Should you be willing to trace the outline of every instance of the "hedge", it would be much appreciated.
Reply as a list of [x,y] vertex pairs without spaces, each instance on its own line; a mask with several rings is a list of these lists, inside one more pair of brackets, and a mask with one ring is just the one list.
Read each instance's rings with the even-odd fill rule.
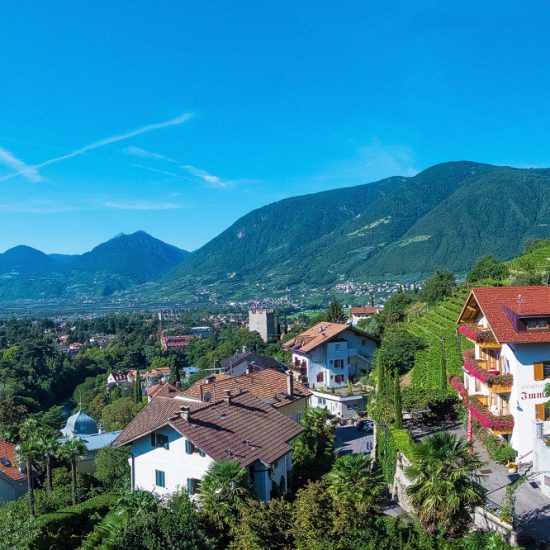
[[387,484],[392,484],[394,480],[397,462],[397,447],[391,429],[384,423],[380,422],[377,428],[377,440],[376,444],[377,454],[377,459],[381,467],[384,478]]
[[76,505],[63,508],[55,512],[39,516],[36,520],[36,524],[39,529],[39,533],[36,537],[31,546],[35,550],[49,550],[53,548],[61,548],[71,550],[79,547],[85,535],[93,529],[95,525],[99,522],[120,499],[120,494],[106,493],[89,499]]
[[397,450],[408,459],[412,460],[414,449],[415,444],[410,434],[407,430],[391,427],[391,433]]

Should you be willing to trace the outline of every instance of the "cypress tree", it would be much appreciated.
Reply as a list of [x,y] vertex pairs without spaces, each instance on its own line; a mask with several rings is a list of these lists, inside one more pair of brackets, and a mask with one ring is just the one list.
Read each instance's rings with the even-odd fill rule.
[[170,372],[168,380],[169,383],[174,385],[178,382],[181,382],[181,376],[179,366],[176,360],[171,364],[170,368]]
[[402,412],[402,405],[400,385],[398,370],[399,369],[395,369],[394,374],[394,396],[395,418],[395,425],[398,429],[403,427]]
[[447,392],[447,361],[445,343],[443,337],[441,337],[442,352],[441,363],[441,389],[445,392]]
[[134,397],[135,403],[141,403],[142,401],[142,396],[141,381],[139,368],[136,368],[135,382],[134,387]]

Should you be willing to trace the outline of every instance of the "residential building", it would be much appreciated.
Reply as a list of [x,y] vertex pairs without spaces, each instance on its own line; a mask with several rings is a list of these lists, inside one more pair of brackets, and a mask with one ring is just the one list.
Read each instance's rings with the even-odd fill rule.
[[229,389],[233,394],[246,391],[252,394],[267,404],[272,406],[286,416],[300,423],[302,414],[307,405],[312,392],[302,384],[294,379],[292,372],[285,373],[272,369],[266,369],[255,371],[250,366],[245,373],[239,376],[210,376],[196,382],[181,394],[206,402],[221,398]]
[[263,341],[267,343],[277,338],[277,332],[275,322],[275,318],[273,310],[259,309],[249,309],[248,328],[251,331],[255,331],[259,333]]
[[465,351],[463,380],[452,378],[451,383],[459,392],[467,405],[470,417],[508,441],[518,454],[518,459],[523,462],[532,461],[537,421],[545,422],[550,420],[549,400],[545,395],[545,385],[550,382],[550,286],[528,287],[472,288],[458,320],[458,330],[475,345],[474,349]]
[[58,440],[62,443],[69,440],[78,439],[85,445],[87,453],[77,459],[77,469],[85,473],[93,473],[95,470],[95,457],[98,451],[105,447],[110,446],[122,431],[104,432],[102,428],[98,426],[95,420],[81,410],[69,417],[64,428],[60,431],[65,437]]
[[353,326],[356,326],[359,321],[370,318],[379,312],[378,306],[366,306],[362,307],[350,307],[350,319]]
[[179,335],[167,336],[163,334],[161,337],[161,346],[163,350],[172,349],[183,349],[187,347],[198,336],[192,335]]
[[297,379],[306,385],[313,392],[310,401],[311,405],[328,408],[331,413],[341,418],[353,417],[366,408],[366,396],[352,384],[371,369],[373,356],[379,342],[377,339],[350,325],[325,322],[321,322],[287,342],[283,347],[292,352],[291,367]]
[[107,389],[115,386],[121,387],[125,387],[134,381],[131,375],[132,371],[128,370],[120,370],[118,371],[114,371],[109,373],[107,380]]
[[248,370],[257,371],[268,368],[275,369],[284,370],[284,366],[278,361],[271,357],[265,356],[255,352],[248,352],[244,348],[242,353],[238,353],[221,361],[221,372],[233,376],[239,376],[243,374]]
[[26,473],[24,469],[20,467],[16,460],[16,446],[8,441],[0,440],[0,506],[16,499],[24,495],[27,491],[27,486],[28,482]]
[[173,398],[155,397],[126,427],[114,443],[115,447],[126,445],[132,447],[130,460],[132,489],[147,490],[163,496],[184,488],[192,495],[200,494],[200,482],[214,461],[228,459],[236,460],[248,471],[256,495],[265,502],[269,501],[275,483],[282,493],[286,492],[292,469],[291,442],[302,430],[301,426],[249,392],[243,392],[233,395],[227,390],[222,399],[203,403],[177,396]]

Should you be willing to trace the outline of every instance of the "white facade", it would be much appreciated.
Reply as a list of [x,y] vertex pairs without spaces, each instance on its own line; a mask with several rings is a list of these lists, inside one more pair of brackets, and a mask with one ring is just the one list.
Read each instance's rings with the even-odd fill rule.
[[[464,373],[464,385],[469,395],[478,395],[487,396],[487,406],[492,413],[498,416],[511,414],[514,418],[514,426],[512,434],[506,438],[518,454],[518,460],[526,462],[533,460],[533,454],[537,420],[536,405],[541,405],[549,400],[544,393],[545,386],[550,382],[550,378],[539,380],[535,379],[535,363],[550,362],[550,343],[529,343],[517,344],[509,343],[491,351],[494,356],[492,365],[499,369],[502,374],[511,374],[513,378],[513,384],[508,393],[494,393],[489,386],[468,373]],[[475,360],[484,360],[487,356],[483,354],[483,347],[475,343]],[[485,330],[491,330],[486,317],[482,316],[478,320],[478,325]]]
[[550,498],[550,421],[538,422],[535,429],[536,434],[534,442],[534,450],[533,471],[540,473],[537,477],[542,494],[549,498]]
[[[187,490],[192,494],[196,495],[200,494],[200,481],[213,463],[213,459],[196,448],[189,454],[189,447],[184,437],[171,427],[166,426],[154,432],[167,437],[166,445],[153,446],[151,435],[149,434],[131,443],[131,457],[129,461],[132,474],[132,488],[150,491],[161,496],[168,495],[182,489]],[[292,466],[290,452],[273,463],[270,468],[259,461],[254,462],[249,468],[249,472],[253,480],[254,490],[258,497],[266,502],[269,501],[274,482],[286,492]]]
[[340,388],[346,386],[349,380],[358,378],[367,373],[371,366],[373,356],[376,349],[376,342],[368,337],[360,335],[351,330],[345,330],[335,339],[320,345],[308,353],[293,351],[292,356],[292,364],[301,366],[310,389],[321,387],[329,389],[334,388]]
[[367,395],[362,395],[342,396],[335,394],[320,392],[312,390],[312,395],[310,398],[310,406],[325,408],[333,415],[340,419],[355,418],[360,410],[365,410],[367,401]]

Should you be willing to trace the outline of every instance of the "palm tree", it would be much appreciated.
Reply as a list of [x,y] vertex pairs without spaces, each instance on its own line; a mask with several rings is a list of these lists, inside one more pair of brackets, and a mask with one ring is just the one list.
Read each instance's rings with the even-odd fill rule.
[[52,462],[53,458],[57,453],[59,449],[59,443],[57,433],[53,430],[44,427],[40,432],[40,441],[43,448],[46,468],[46,484],[48,491],[52,491],[53,487],[52,480]]
[[477,454],[472,451],[472,443],[451,433],[441,432],[426,438],[414,447],[411,458],[412,462],[405,470],[405,475],[412,483],[406,491],[420,521],[429,532],[434,532],[440,529],[451,534],[458,532],[469,524],[471,510],[484,502],[484,490],[475,482],[476,472],[483,464]]
[[327,475],[328,491],[336,502],[348,503],[357,508],[373,510],[377,508],[384,485],[380,472],[372,470],[372,460],[370,456],[358,454],[354,455],[349,454],[340,457],[336,460],[332,469]]
[[36,514],[34,492],[34,464],[41,460],[44,455],[44,450],[43,443],[40,436],[40,427],[38,423],[35,419],[27,419],[21,424],[20,435],[21,439],[17,447],[17,460],[26,465],[26,470],[28,491],[29,507],[30,513],[33,518]]
[[68,461],[69,461],[71,469],[71,489],[72,503],[74,506],[77,502],[77,480],[76,471],[77,459],[85,454],[87,450],[83,442],[78,439],[71,439],[64,442],[59,449],[59,457]]
[[236,460],[221,460],[213,463],[201,482],[200,491],[200,502],[202,510],[215,522],[219,525],[233,525],[240,509],[251,494],[248,473]]

